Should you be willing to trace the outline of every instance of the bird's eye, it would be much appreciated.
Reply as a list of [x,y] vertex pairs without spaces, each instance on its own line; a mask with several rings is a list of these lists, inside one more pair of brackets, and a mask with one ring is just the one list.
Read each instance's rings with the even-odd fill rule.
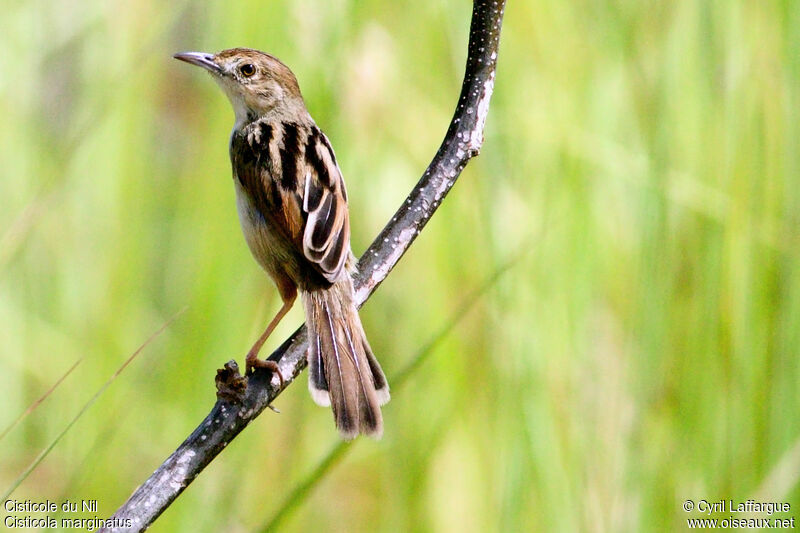
[[254,75],[256,71],[256,69],[254,65],[249,63],[245,63],[239,67],[239,70],[242,75],[246,77],[250,77]]

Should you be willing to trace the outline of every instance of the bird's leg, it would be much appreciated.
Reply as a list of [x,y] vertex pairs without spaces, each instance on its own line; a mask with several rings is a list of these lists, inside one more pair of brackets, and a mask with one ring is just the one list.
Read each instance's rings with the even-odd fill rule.
[[284,380],[277,363],[271,360],[262,360],[257,357],[263,345],[280,321],[288,312],[291,309],[296,298],[296,289],[292,286],[290,290],[280,290],[283,302],[282,306],[275,316],[270,322],[263,333],[250,350],[246,357],[246,375],[251,374],[254,368],[266,368],[277,374],[279,378],[281,389],[284,384]]

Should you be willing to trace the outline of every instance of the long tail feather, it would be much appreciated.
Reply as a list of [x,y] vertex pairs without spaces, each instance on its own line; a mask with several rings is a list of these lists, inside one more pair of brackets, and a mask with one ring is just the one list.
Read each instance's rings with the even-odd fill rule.
[[305,308],[309,337],[309,387],[312,397],[318,404],[332,407],[336,425],[343,438],[350,440],[361,433],[377,438],[382,435],[382,418],[380,406],[389,400],[389,388],[384,374],[367,341],[353,298],[352,281],[346,271],[330,289],[304,292],[302,296]]

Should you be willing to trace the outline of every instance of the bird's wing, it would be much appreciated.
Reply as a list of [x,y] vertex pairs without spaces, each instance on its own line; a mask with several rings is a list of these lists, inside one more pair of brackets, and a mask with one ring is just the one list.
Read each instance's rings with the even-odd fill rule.
[[349,241],[349,220],[345,185],[329,141],[315,124],[301,125],[291,123],[256,121],[240,132],[234,132],[231,139],[231,157],[237,178],[257,209],[268,222],[279,228],[295,251],[300,254],[331,284],[337,279],[350,252]]
[[338,277],[350,252],[350,231],[345,184],[328,139],[317,127],[313,126],[306,141],[304,152],[305,160],[305,178],[303,186],[303,212],[308,213],[303,238],[303,252],[308,259],[317,264],[322,274],[332,282]]

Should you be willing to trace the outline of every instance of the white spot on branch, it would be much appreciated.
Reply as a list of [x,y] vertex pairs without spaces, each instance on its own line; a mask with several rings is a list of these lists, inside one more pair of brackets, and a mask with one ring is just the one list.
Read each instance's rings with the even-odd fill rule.
[[488,114],[490,100],[493,92],[494,82],[494,72],[492,72],[488,80],[484,83],[483,92],[478,102],[477,119],[476,125],[471,132],[468,147],[475,152],[479,151],[483,141],[483,134],[486,118]]

